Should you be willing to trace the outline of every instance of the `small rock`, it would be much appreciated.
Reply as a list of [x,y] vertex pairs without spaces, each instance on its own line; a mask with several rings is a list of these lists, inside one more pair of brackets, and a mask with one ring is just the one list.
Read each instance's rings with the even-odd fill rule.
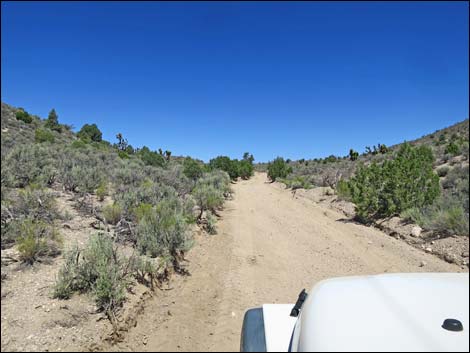
[[142,343],[145,345],[147,345],[148,341],[148,340],[147,336],[144,336],[143,339]]
[[463,251],[465,252],[462,252],[461,256],[464,257],[469,257],[469,252],[467,251]]
[[451,254],[445,254],[444,257],[445,260],[450,263],[455,263],[456,261],[455,255]]
[[167,313],[168,316],[172,316],[172,314],[170,310],[168,310]]
[[419,266],[422,267],[426,266],[428,264],[424,261],[421,261]]
[[425,251],[428,253],[432,253],[433,251],[431,247],[427,247],[426,249],[425,247]]
[[414,226],[411,230],[410,235],[414,237],[419,237],[421,236],[422,228],[418,226]]
[[368,244],[371,245],[374,243],[372,241],[368,241]]
[[431,244],[434,245],[435,243],[435,241],[431,241]]

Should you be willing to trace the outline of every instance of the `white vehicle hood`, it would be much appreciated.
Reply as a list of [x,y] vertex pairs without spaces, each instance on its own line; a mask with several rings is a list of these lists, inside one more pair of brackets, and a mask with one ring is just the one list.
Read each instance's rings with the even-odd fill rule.
[[[372,276],[338,278],[319,282],[312,290],[303,306],[296,328],[296,336],[293,343],[292,351],[469,351],[469,274],[433,273],[421,274],[391,274]],[[442,328],[443,321],[448,318],[457,319],[463,324],[463,331],[455,332]]]

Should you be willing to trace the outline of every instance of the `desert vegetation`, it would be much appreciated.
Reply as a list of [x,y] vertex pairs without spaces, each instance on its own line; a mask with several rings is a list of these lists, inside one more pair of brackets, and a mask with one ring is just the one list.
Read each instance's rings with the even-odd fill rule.
[[327,157],[308,160],[304,159],[293,161],[278,158],[267,164],[256,164],[256,170],[267,171],[271,181],[276,180],[285,184],[287,188],[298,189],[306,189],[314,187],[326,187],[333,190],[340,199],[353,202],[355,206],[357,220],[367,223],[399,215],[404,221],[413,222],[436,236],[443,237],[454,235],[469,235],[469,221],[468,194],[469,174],[469,150],[468,119],[448,128],[433,133],[411,142],[388,147],[381,142],[374,146],[366,146],[362,154],[353,149],[349,149],[349,154],[342,157],[331,155]]
[[[218,211],[231,193],[230,183],[240,178],[246,179],[253,175],[253,156],[247,152],[240,161],[218,156],[207,164],[189,157],[176,157],[168,150],[151,151],[148,147],[132,148],[121,132],[116,135],[117,142],[113,144],[102,139],[102,133],[96,124],[85,124],[75,135],[70,127],[61,124],[57,112],[52,108],[46,120],[2,103],[1,236],[1,249],[16,248],[20,254],[19,261],[27,265],[52,261],[62,254],[64,260],[51,295],[66,300],[76,293],[91,293],[99,310],[106,313],[112,322],[116,324],[116,315],[125,301],[127,291],[136,281],[152,288],[158,286],[174,272],[185,273],[182,262],[193,244],[192,227],[199,226],[210,234],[215,234]],[[69,244],[59,229],[68,216],[59,210],[57,199],[65,193],[72,196],[75,208],[81,213],[96,220],[85,245]]]

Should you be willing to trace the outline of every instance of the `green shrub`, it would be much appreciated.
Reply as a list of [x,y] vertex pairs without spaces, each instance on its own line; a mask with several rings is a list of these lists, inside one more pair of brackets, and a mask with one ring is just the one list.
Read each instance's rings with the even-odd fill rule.
[[444,209],[440,209],[437,213],[437,216],[430,222],[430,229],[439,232],[446,234],[450,233],[460,235],[464,235],[468,236],[469,232],[469,228],[468,213],[466,217],[465,211],[462,206],[456,203],[456,204],[450,207]]
[[102,133],[98,128],[96,124],[85,124],[80,130],[77,134],[78,137],[82,139],[89,139],[92,141],[98,142],[102,141]]
[[274,161],[269,163],[268,168],[268,176],[272,182],[276,181],[276,179],[281,178],[285,178],[289,175],[288,174],[292,173],[292,167],[288,166],[282,157],[277,157]]
[[439,144],[444,144],[446,142],[446,138],[445,134],[440,134],[439,137]]
[[450,168],[448,166],[445,166],[438,168],[436,171],[439,177],[445,177],[449,171]]
[[339,198],[343,200],[350,201],[351,199],[351,192],[348,185],[348,182],[344,180],[339,180],[336,186],[336,192]]
[[33,144],[31,145],[19,145],[12,148],[2,161],[2,182],[5,186],[12,187],[24,187],[31,183],[49,183],[54,177],[55,173],[52,167],[54,160],[54,151],[51,146],[46,146]]
[[118,156],[122,159],[129,159],[130,157],[128,153],[124,151],[119,150],[118,152]]
[[297,175],[292,177],[278,179],[278,180],[286,185],[286,188],[290,188],[294,190],[301,189],[310,189],[312,186],[305,176],[301,176]]
[[189,179],[196,180],[201,177],[202,177],[203,173],[203,167],[200,163],[193,159],[188,157],[184,161],[183,165],[184,167],[183,172]]
[[19,120],[20,120],[28,124],[31,123],[33,119],[32,118],[26,111],[22,110],[18,110],[16,113],[16,119]]
[[54,134],[50,131],[48,131],[43,129],[39,128],[35,130],[35,142],[40,143],[44,142],[48,142],[53,143],[55,139],[54,136]]
[[422,209],[415,207],[404,210],[400,213],[400,217],[404,219],[404,220],[411,221],[414,223],[419,225],[424,228],[427,221],[423,213]]
[[349,154],[349,159],[352,161],[354,161],[358,159],[359,155],[360,154],[356,151],[352,149],[350,149]]
[[75,149],[83,149],[87,147],[87,141],[83,139],[78,139],[80,140],[76,140],[71,143],[71,147]]
[[148,179],[137,186],[129,186],[121,185],[117,190],[114,196],[115,200],[123,207],[123,210],[126,215],[132,214],[133,210],[142,203],[153,205],[157,204],[162,200],[166,198],[174,198],[178,197],[175,189],[169,186],[155,183]]
[[247,180],[245,179],[249,179],[254,173],[254,169],[252,164],[247,160],[240,160],[238,164],[238,173],[241,178]]
[[139,222],[146,217],[150,217],[153,211],[153,207],[151,204],[145,203],[141,203],[140,205],[134,208],[133,213],[134,217],[137,222]]
[[114,184],[116,188],[123,186],[129,187],[130,186],[136,186],[140,185],[143,181],[145,177],[144,173],[142,172],[143,164],[139,164],[134,161],[119,161],[123,164],[121,164],[114,170],[112,175]]
[[433,231],[445,236],[455,234],[468,236],[469,232],[469,220],[468,213],[460,201],[456,198],[448,195],[437,199],[433,204],[420,209],[415,207],[404,211],[401,215],[404,219],[408,219],[419,225],[425,229]]
[[227,172],[230,178],[230,179],[235,180],[241,175],[239,175],[238,164],[238,160],[231,160],[229,157],[225,156],[219,156],[209,161],[209,169],[214,170],[218,169]]
[[58,116],[55,110],[56,109],[52,109],[49,114],[44,125],[45,127],[58,132],[60,133],[62,131],[62,127],[61,126],[58,122]]
[[446,154],[450,154],[455,156],[459,154],[459,146],[453,142],[451,142],[446,146],[445,151]]
[[215,170],[208,173],[206,173],[203,178],[199,178],[197,185],[202,186],[200,185],[205,185],[212,186],[222,194],[223,196],[228,197],[231,192],[230,182],[230,178],[227,173],[221,170]]
[[112,161],[110,157],[95,151],[90,148],[79,150],[70,148],[61,152],[57,161],[58,176],[58,180],[62,183],[66,190],[81,193],[93,193],[106,179],[106,175],[109,171],[106,165],[108,157]]
[[151,212],[146,213],[139,222],[137,228],[137,246],[141,253],[149,255],[153,257],[162,256],[170,256],[175,259],[178,257],[177,253],[187,251],[192,245],[192,241],[187,230],[187,225],[185,221],[179,201],[176,199],[167,199],[161,201],[158,205],[153,207]]
[[213,235],[217,234],[217,230],[216,225],[217,220],[216,217],[211,214],[208,214],[207,217],[205,228],[208,233],[212,235]]
[[209,211],[216,212],[216,209],[223,205],[224,199],[223,193],[218,189],[212,185],[207,184],[203,182],[198,183],[192,192],[192,195],[196,203],[199,208],[200,212],[197,218],[199,220],[201,220],[204,211]]
[[108,194],[107,183],[102,181],[96,190],[96,194],[99,200],[99,201],[103,201],[104,199]]
[[46,223],[29,219],[23,219],[17,225],[17,240],[18,250],[20,254],[20,260],[26,263],[31,264],[45,257],[52,257],[56,256],[60,253],[59,246],[61,240],[56,230],[51,226]]
[[148,165],[156,167],[163,167],[165,164],[165,158],[161,155],[158,153],[154,151],[149,151],[151,150],[147,147],[145,146],[137,152],[137,156],[139,156],[141,160],[146,164],[144,165]]
[[45,221],[51,223],[58,218],[62,218],[59,212],[54,194],[46,189],[44,189],[37,185],[32,184],[27,187],[18,191],[17,198],[11,208],[13,212],[17,217],[24,218],[28,218]]
[[103,207],[103,215],[106,221],[107,222],[114,225],[118,223],[121,219],[123,211],[121,206],[116,203],[112,203],[114,204],[109,204]]
[[[447,174],[445,178],[442,182],[442,187],[445,189],[459,193],[459,192],[465,188],[465,184],[468,184],[469,176],[469,169],[468,165],[464,167],[456,166],[450,170]],[[467,193],[468,196],[468,190]]]
[[59,270],[53,290],[52,298],[65,299],[69,299],[73,293],[76,289],[76,281],[78,278],[78,263],[80,252],[77,246],[68,251],[64,255],[64,264]]
[[108,313],[113,312],[120,307],[125,299],[125,290],[130,282],[131,271],[129,271],[129,262],[122,258],[118,253],[111,239],[101,232],[96,235],[91,236],[85,248],[81,253],[76,247],[68,252],[65,257],[65,263],[59,272],[54,289],[53,296],[56,298],[65,299],[70,297],[73,292],[89,292],[93,293],[98,308]]
[[369,167],[360,166],[354,177],[348,182],[348,186],[352,201],[356,204],[356,213],[359,219],[366,222],[375,219],[398,214],[407,209],[415,207],[420,207],[431,204],[439,194],[439,177],[431,170],[434,158],[430,149],[424,146],[414,147],[405,143],[398,152],[394,160],[385,160],[381,166],[373,162]]

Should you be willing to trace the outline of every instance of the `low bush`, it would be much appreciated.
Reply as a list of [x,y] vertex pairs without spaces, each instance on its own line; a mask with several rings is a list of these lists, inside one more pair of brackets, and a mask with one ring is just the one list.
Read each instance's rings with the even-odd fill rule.
[[44,126],[49,129],[59,132],[59,133],[62,132],[62,127],[59,123],[58,120],[58,116],[54,108],[49,113],[48,117],[45,122]]
[[56,173],[53,167],[56,153],[52,146],[33,144],[15,146],[11,149],[2,161],[2,180],[7,187],[24,187],[31,183],[49,183]]
[[277,180],[275,179],[282,178],[286,178],[291,172],[292,174],[292,167],[288,166],[287,164],[282,157],[277,157],[274,161],[269,163],[268,168],[268,175],[269,179],[273,182]]
[[67,300],[74,292],[89,292],[93,293],[98,308],[108,313],[114,313],[122,304],[125,299],[125,289],[130,284],[131,276],[131,266],[129,266],[129,260],[124,258],[119,255],[111,239],[103,233],[99,233],[96,235],[91,236],[84,250],[80,252],[77,247],[68,252],[65,257],[65,263],[59,272],[54,289],[53,297]]
[[438,168],[436,171],[439,177],[445,177],[449,171],[450,168],[448,166],[445,166]]
[[24,218],[30,218],[36,220],[40,220],[52,223],[55,219],[62,218],[57,206],[56,199],[53,193],[37,185],[32,184],[18,192],[15,202],[11,206],[11,210],[15,217]]
[[35,142],[39,143],[46,142],[52,143],[55,141],[54,134],[50,131],[43,129],[39,128],[35,130]]
[[178,196],[174,188],[166,185],[161,185],[152,181],[147,179],[138,186],[129,186],[121,185],[117,190],[114,197],[117,203],[121,205],[125,214],[127,215],[131,215],[134,209],[143,203],[154,205],[158,204],[162,200],[169,197],[173,198]]
[[356,213],[359,220],[366,222],[400,213],[410,208],[428,206],[440,195],[439,178],[433,171],[432,166],[434,158],[430,149],[424,146],[414,147],[405,143],[398,152],[394,160],[386,160],[380,165],[373,162],[369,167],[361,166],[354,177],[349,180],[347,184],[351,195],[351,199],[356,205]]
[[204,172],[203,167],[203,165],[197,161],[189,157],[184,160],[183,167],[184,167],[183,172],[189,179],[196,180],[202,176]]
[[35,262],[47,257],[54,257],[61,253],[59,247],[61,243],[61,239],[57,231],[50,225],[44,222],[31,220],[32,219],[25,219],[18,222],[13,232],[16,232],[16,241],[20,255],[20,260],[28,264],[32,264]]
[[290,177],[283,179],[279,179],[279,181],[285,184],[286,188],[290,188],[294,190],[301,189],[310,189],[312,186],[305,176],[301,176],[297,175],[297,176]]
[[144,213],[137,226],[137,246],[141,253],[152,257],[163,256],[171,256],[174,260],[179,257],[178,253],[187,251],[192,245],[192,240],[190,234],[187,230],[187,225],[184,218],[181,205],[177,198],[163,200],[156,206],[152,207],[152,211],[148,210]]
[[216,170],[216,169],[224,171],[228,174],[231,180],[235,180],[240,176],[239,173],[239,164],[238,160],[233,160],[226,156],[219,156],[209,161],[209,168],[212,170]]
[[79,140],[76,140],[71,143],[71,147],[75,149],[83,149],[87,148],[87,141],[82,139],[77,139]]
[[134,219],[137,223],[141,221],[143,219],[147,217],[150,217],[153,211],[153,207],[151,204],[145,203],[141,203],[141,204],[134,208],[133,212]]
[[421,208],[412,208],[402,212],[401,217],[412,221],[425,229],[433,231],[443,236],[456,235],[464,235],[468,236],[469,232],[469,220],[468,213],[458,199],[453,198],[450,196],[445,196],[437,199],[432,205]]
[[217,220],[216,217],[211,214],[208,214],[207,216],[205,228],[208,233],[212,235],[213,235],[217,234],[217,230],[216,225]]
[[199,208],[199,214],[197,219],[201,221],[204,211],[210,211],[215,214],[217,208],[223,205],[224,197],[222,191],[214,186],[206,183],[203,181],[198,183],[192,192],[192,195],[194,199],[196,204]]
[[238,162],[238,173],[241,178],[245,180],[249,179],[254,173],[254,168],[252,164],[247,160],[242,160]]
[[98,142],[102,141],[102,133],[98,128],[96,124],[85,124],[80,130],[77,134],[77,138],[78,137],[82,139],[88,139],[92,141]]
[[16,119],[24,122],[28,124],[32,122],[33,119],[32,118],[26,111],[19,109],[16,113]]
[[203,177],[199,179],[196,185],[204,185],[213,186],[217,190],[218,190],[222,193],[224,197],[229,197],[232,191],[230,185],[230,178],[226,172],[219,170],[215,170],[208,173],[205,173]]
[[139,156],[141,160],[146,164],[144,165],[148,165],[156,167],[162,167],[165,165],[166,161],[164,157],[158,153],[154,151],[149,151],[151,150],[147,147],[145,146],[137,152],[137,156]]
[[339,198],[346,201],[350,201],[351,199],[351,192],[346,181],[342,180],[339,180],[336,187],[336,193],[338,197]]
[[99,200],[99,201],[103,201],[106,196],[108,195],[108,191],[107,184],[106,182],[102,181],[96,190],[96,194]]
[[106,221],[107,222],[114,225],[118,223],[121,220],[123,212],[122,207],[117,203],[112,203],[114,204],[109,204],[103,207],[102,213]]
[[460,151],[459,147],[456,143],[452,142],[446,146],[445,151],[446,154],[450,154],[454,156],[458,155]]

